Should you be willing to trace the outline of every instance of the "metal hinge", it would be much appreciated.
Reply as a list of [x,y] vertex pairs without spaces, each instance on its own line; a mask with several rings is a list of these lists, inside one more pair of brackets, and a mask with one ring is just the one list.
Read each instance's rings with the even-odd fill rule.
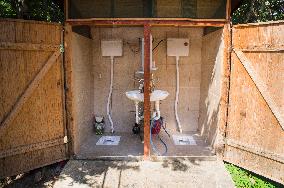
[[65,47],[64,49],[64,44],[60,44],[60,53],[64,53]]
[[231,46],[229,48],[229,53],[232,53],[234,48],[235,47]]
[[68,143],[68,137],[66,136],[64,136],[64,144]]

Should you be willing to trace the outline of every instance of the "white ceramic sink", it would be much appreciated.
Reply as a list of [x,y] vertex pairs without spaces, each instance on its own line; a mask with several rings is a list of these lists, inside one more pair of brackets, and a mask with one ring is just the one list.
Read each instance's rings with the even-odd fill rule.
[[[159,90],[153,90],[155,91],[150,94],[150,100],[151,102],[164,100],[169,94],[167,91]],[[130,99],[134,101],[136,101],[143,102],[144,100],[144,95],[142,92],[141,94],[139,90],[132,90],[134,91],[130,91],[126,92],[126,96]]]

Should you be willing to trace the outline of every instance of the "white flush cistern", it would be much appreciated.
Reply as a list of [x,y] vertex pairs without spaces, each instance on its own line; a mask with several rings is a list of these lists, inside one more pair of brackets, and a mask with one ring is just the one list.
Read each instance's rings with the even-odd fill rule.
[[110,78],[111,76],[110,83],[110,87],[108,96],[107,107],[107,114],[111,127],[112,134],[114,131],[114,127],[111,115],[110,109],[110,105],[112,94],[113,88],[114,62],[114,57],[122,56],[123,48],[123,41],[121,40],[102,40],[101,43],[101,48],[102,56],[105,56],[110,57],[111,61],[111,71]]

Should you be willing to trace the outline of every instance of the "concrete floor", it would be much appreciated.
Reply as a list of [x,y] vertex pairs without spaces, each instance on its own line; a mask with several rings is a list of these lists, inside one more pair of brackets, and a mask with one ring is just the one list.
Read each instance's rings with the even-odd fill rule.
[[[85,159],[112,158],[128,158],[134,157],[138,158],[143,156],[143,144],[139,136],[131,133],[115,133],[116,136],[121,136],[120,144],[117,146],[102,146],[96,145],[97,141],[101,138],[101,135],[95,135],[95,134],[91,137],[87,138],[83,144],[80,149],[79,155],[76,156],[77,159]],[[178,146],[174,144],[172,136],[168,137],[162,129],[160,135],[160,136],[165,142],[167,144],[168,150],[167,154],[164,155],[164,157],[200,157],[214,159],[216,158],[214,154],[208,146],[200,136],[195,132],[191,132],[180,134],[176,132],[170,133],[170,135],[191,135],[195,140],[197,145],[186,145]],[[158,136],[153,135],[153,140],[159,152],[163,153],[165,149],[157,137]],[[154,157],[157,155],[152,149],[151,153]],[[104,134],[107,135],[112,135],[110,134]]]
[[188,187],[199,188],[230,188],[234,187],[233,182],[222,161],[208,161],[188,160],[184,158],[177,158],[173,160],[165,160],[160,162],[142,161],[135,162],[125,161],[99,161],[77,160],[70,160],[64,168],[54,186],[54,188],[61,188],[74,187],[78,188],[97,187],[107,187],[105,188],[123,187],[144,188],[167,187],[190,188]]
[[[95,135],[95,134],[91,137],[87,138],[82,146],[81,145],[80,151],[78,156],[75,156],[79,159],[94,159],[98,158],[119,157],[135,157],[142,156],[143,154],[143,147],[144,147],[139,136],[131,133],[115,133],[114,136],[121,136],[119,145],[115,146],[106,145],[108,146],[106,146],[96,145],[97,141],[103,136],[101,135]],[[106,135],[113,135],[111,134],[103,134]]]
[[[184,132],[183,134],[176,132],[170,132],[168,133],[172,136],[168,138],[168,136],[162,129],[159,135],[164,141],[167,145],[168,149],[168,153],[163,156],[173,157],[177,157],[175,156],[182,157],[203,157],[215,159],[215,154],[213,153],[212,152],[211,148],[204,142],[203,138],[198,135],[197,132]],[[188,135],[193,137],[196,142],[196,145],[175,145],[173,140],[173,136],[171,135]],[[155,145],[156,145],[159,152],[162,153],[165,151],[165,147],[162,145],[157,136],[153,135],[153,141]],[[153,155],[156,155],[155,152],[151,151]]]

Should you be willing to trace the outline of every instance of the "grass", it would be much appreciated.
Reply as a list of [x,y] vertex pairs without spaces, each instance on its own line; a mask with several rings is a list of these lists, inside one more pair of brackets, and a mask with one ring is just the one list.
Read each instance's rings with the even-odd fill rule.
[[225,163],[225,166],[231,175],[236,187],[239,188],[284,188],[284,185],[281,185],[266,178],[258,175],[246,170],[229,163]]

